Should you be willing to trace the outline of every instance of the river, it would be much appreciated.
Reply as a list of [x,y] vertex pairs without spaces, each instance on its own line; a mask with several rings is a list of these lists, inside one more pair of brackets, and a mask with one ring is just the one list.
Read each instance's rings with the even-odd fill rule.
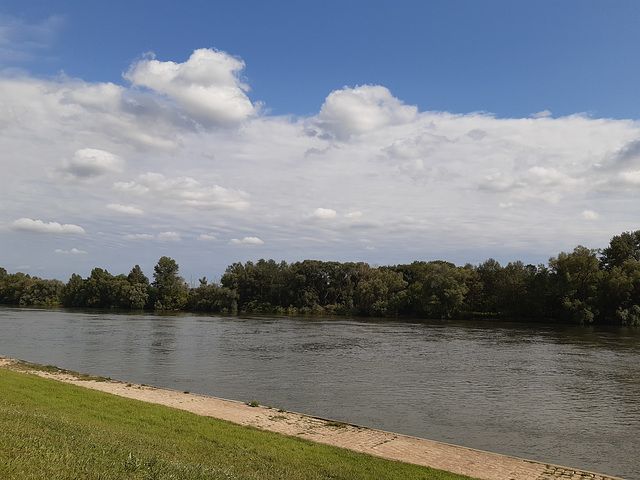
[[0,308],[0,355],[131,381],[242,401],[258,400],[261,404],[415,436],[632,479],[640,480],[640,328],[559,326],[506,323],[362,319],[347,318],[237,317],[86,312]]

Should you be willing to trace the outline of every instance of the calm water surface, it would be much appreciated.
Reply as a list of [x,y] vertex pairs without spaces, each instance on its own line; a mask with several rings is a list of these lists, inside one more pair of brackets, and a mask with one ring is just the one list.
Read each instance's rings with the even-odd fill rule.
[[243,401],[258,399],[261,404],[500,453],[640,480],[640,328],[608,328],[537,326],[459,322],[439,322],[339,319],[215,317],[211,316],[95,313],[1,308],[0,313],[0,354],[73,370]]

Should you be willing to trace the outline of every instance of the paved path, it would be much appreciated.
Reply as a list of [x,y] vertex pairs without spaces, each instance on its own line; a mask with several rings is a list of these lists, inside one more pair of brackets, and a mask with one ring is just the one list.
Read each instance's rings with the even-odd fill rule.
[[111,380],[107,381],[96,381],[83,375],[61,370],[52,374],[29,368],[32,364],[0,356],[0,367],[17,369],[81,386],[147,402],[160,404],[189,411],[198,415],[209,416],[240,424],[294,436],[385,458],[435,468],[486,480],[620,480],[615,477],[532,461],[404,435],[347,424],[291,412],[282,412],[262,406],[252,407],[240,402]]

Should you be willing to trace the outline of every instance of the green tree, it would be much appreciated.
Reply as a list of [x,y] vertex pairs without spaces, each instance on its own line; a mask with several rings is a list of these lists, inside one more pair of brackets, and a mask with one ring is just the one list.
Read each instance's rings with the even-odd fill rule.
[[29,275],[21,272],[3,275],[0,279],[0,304],[16,305],[20,305],[20,300],[23,295],[35,282],[35,278],[33,278]]
[[61,302],[61,294],[65,285],[61,281],[45,279],[34,277],[33,281],[29,287],[22,293],[19,303],[20,306],[29,306],[52,307],[59,306]]
[[62,305],[66,307],[83,307],[87,306],[87,295],[85,286],[85,282],[81,276],[75,273],[70,278],[64,287],[61,295]]
[[625,232],[612,238],[608,247],[602,250],[600,261],[602,268],[607,271],[611,271],[615,267],[621,267],[625,261],[630,260],[640,263],[640,230],[633,232]]
[[148,278],[144,274],[139,265],[135,265],[127,276],[128,287],[125,288],[126,292],[125,293],[127,304],[126,308],[137,309],[142,309],[146,307],[148,303],[150,295],[149,294],[150,283]]
[[365,264],[362,268],[359,280],[355,289],[354,297],[356,313],[360,315],[379,316],[386,316],[397,315],[400,311],[402,307],[406,293],[407,282],[403,278],[402,273],[394,271],[388,268],[372,268]]
[[469,288],[467,283],[472,275],[469,270],[444,261],[434,261],[430,262],[414,262],[409,265],[398,266],[397,269],[403,273],[404,279],[408,282],[407,293],[407,305],[408,313],[429,318],[456,318],[470,314],[466,298]]
[[606,271],[599,290],[600,296],[600,306],[602,315],[607,323],[613,323],[625,325],[640,325],[640,262],[629,258],[620,265],[613,266],[607,273]]
[[237,293],[234,291],[216,284],[208,284],[206,277],[200,280],[200,285],[196,288],[189,291],[187,307],[191,310],[195,311],[216,313],[233,314],[237,313]]
[[162,256],[155,266],[153,276],[154,280],[151,285],[153,293],[154,305],[155,309],[180,309],[186,304],[188,287],[183,278],[178,275],[179,267],[175,261],[167,256]]
[[582,246],[577,246],[572,253],[561,252],[557,258],[550,258],[549,264],[555,280],[555,293],[559,301],[559,308],[557,312],[558,319],[581,324],[587,324],[594,323],[597,319],[599,314],[598,305],[598,288],[603,276],[597,256],[599,252]]
[[482,299],[478,309],[482,312],[489,314],[498,314],[500,309],[500,305],[501,284],[503,280],[504,270],[500,263],[492,258],[490,258],[477,267],[476,271],[482,284]]

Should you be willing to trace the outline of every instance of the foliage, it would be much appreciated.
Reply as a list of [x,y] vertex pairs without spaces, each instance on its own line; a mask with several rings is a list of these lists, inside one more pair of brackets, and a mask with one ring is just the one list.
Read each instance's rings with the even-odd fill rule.
[[154,269],[154,280],[152,284],[154,305],[155,309],[180,309],[186,304],[187,298],[188,287],[183,278],[178,275],[179,267],[175,260],[165,256],[159,259]]
[[58,306],[73,307],[178,310],[231,314],[237,313],[390,316],[406,316],[449,319],[473,316],[534,321],[551,321],[582,324],[603,323],[607,324],[640,325],[640,230],[615,236],[602,252],[579,245],[570,253],[563,252],[549,259],[548,265],[526,265],[519,260],[503,265],[491,258],[480,264],[461,267],[445,261],[417,261],[406,265],[374,267],[362,262],[328,262],[312,260],[290,263],[264,259],[229,265],[219,283],[209,283],[204,276],[197,287],[190,288],[179,274],[179,265],[169,257],[161,257],[155,267],[151,284],[137,264],[128,275],[114,275],[100,268],[94,268],[87,279],[73,273],[66,285],[56,280],[45,280],[22,273],[9,273],[0,267],[0,303],[27,306]]
[[62,478],[214,480],[221,479],[353,479],[386,478],[450,480],[468,478],[437,470],[383,459],[287,436],[245,427],[209,417],[199,416],[180,410],[123,398],[31,375],[0,369],[0,432],[0,479],[44,480]]

